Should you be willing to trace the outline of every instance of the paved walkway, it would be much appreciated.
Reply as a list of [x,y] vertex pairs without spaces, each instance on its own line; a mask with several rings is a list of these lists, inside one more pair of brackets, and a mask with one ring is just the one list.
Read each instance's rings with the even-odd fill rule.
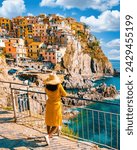
[[78,141],[67,138],[62,136],[57,138],[56,137],[52,138],[50,142],[51,144],[52,145],[48,146],[44,137],[45,134],[31,128],[21,125],[17,124],[13,122],[13,113],[9,111],[7,111],[0,109],[0,150],[104,150],[106,149],[101,149],[97,146],[93,144],[89,145],[85,143],[82,143]]

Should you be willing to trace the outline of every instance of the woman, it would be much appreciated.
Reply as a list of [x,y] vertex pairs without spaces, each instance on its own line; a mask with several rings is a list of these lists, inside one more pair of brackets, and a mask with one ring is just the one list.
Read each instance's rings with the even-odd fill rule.
[[66,96],[67,94],[64,89],[62,85],[61,86],[61,81],[59,77],[55,74],[50,74],[48,78],[44,81],[44,83],[46,86],[45,90],[48,97],[48,99],[46,103],[45,121],[45,122],[47,126],[47,131],[48,135],[46,136],[46,140],[48,145],[50,144],[49,140],[50,136],[51,138],[54,132],[55,133],[57,130],[60,125],[61,127],[62,121],[62,111],[61,98],[62,96]]

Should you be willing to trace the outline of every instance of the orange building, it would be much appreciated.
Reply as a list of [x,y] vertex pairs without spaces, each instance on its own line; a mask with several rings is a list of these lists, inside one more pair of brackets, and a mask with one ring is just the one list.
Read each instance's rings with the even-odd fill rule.
[[26,57],[26,49],[24,44],[24,40],[19,38],[12,38],[8,39],[5,43],[5,54],[8,55],[9,55],[16,60],[20,58],[21,57]]
[[17,43],[18,41],[18,39],[12,39],[14,40],[9,39],[5,44],[5,53],[6,55],[10,55],[12,58],[16,59],[16,47],[13,46],[13,43]]
[[12,18],[11,22],[16,25],[19,25],[20,23],[23,19],[23,17],[22,16],[18,16],[14,18]]
[[2,29],[6,29],[8,31],[12,30],[11,29],[11,20],[6,18],[0,17],[0,26]]

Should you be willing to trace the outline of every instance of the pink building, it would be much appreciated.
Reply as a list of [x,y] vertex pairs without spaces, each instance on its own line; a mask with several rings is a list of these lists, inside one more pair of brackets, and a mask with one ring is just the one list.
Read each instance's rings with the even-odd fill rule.
[[57,62],[56,53],[56,49],[51,49],[53,48],[46,50],[45,50],[40,53],[42,57],[43,56],[44,57],[44,61],[50,62],[54,64],[58,63]]
[[33,37],[42,37],[46,36],[46,32],[47,26],[46,24],[34,24],[33,27]]

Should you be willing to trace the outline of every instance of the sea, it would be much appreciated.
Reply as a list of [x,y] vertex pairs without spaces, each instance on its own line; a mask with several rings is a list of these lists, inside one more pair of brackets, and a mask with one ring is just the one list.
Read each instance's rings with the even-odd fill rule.
[[[120,121],[120,96],[119,96],[115,99],[107,99],[103,102],[107,102],[105,103],[95,103],[91,104],[84,109],[78,108],[77,107],[77,111],[79,111],[79,114],[77,118],[71,120],[69,127],[72,131],[72,132],[80,137],[88,140],[98,144],[99,142],[101,147],[101,145],[107,145],[114,148],[119,149],[120,147]],[[98,86],[99,84],[103,82],[107,84],[108,86],[113,85],[114,85],[119,92],[120,95],[120,77],[110,77],[106,76],[108,77],[102,77],[101,79],[94,82],[94,86]],[[115,69],[118,71],[120,71],[120,60],[110,60],[114,69]],[[88,109],[92,109],[94,111],[89,111]],[[100,112],[99,114],[96,110],[100,111]],[[101,113],[101,112],[105,112],[105,114],[103,113]],[[114,115],[117,114],[119,115]],[[111,112],[111,116],[110,114]]]

